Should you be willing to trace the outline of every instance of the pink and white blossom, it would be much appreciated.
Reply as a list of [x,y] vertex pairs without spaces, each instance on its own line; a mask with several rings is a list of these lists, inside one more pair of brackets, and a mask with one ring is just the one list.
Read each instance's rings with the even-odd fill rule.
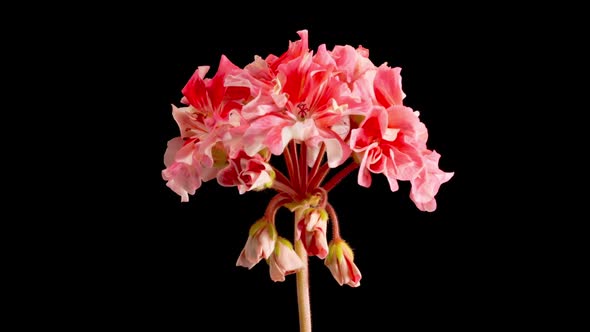
[[351,132],[350,144],[353,151],[359,154],[361,160],[358,176],[358,184],[368,188],[371,184],[371,173],[385,175],[389,183],[391,191],[397,191],[399,187],[397,180],[412,180],[421,170],[423,166],[421,149],[425,146],[425,136],[422,131],[423,126],[420,122],[416,113],[406,106],[391,106],[388,110],[376,105],[367,115],[359,127]]
[[[254,56],[253,61],[241,68],[222,55],[216,72],[208,79],[209,66],[199,66],[182,89],[182,107],[172,106],[172,115],[179,129],[178,136],[168,141],[161,175],[170,189],[180,196],[181,202],[187,202],[205,182],[215,178],[222,187],[237,187],[239,194],[271,188],[279,192],[270,200],[263,217],[250,227],[247,241],[235,264],[250,269],[263,259],[268,263],[272,281],[285,281],[285,276],[306,268],[305,256],[319,256],[340,285],[359,286],[362,276],[355,263],[352,249],[340,236],[338,218],[333,206],[328,201],[328,192],[345,177],[358,168],[357,184],[370,188],[374,174],[382,174],[387,180],[391,191],[399,190],[399,181],[410,181],[410,198],[419,210],[431,212],[437,208],[436,196],[441,186],[452,178],[455,173],[442,171],[439,167],[440,154],[427,148],[428,131],[418,112],[403,104],[406,96],[402,88],[401,67],[391,67],[386,63],[376,66],[369,58],[369,50],[361,46],[337,45],[330,50],[324,43],[315,50],[309,50],[308,30],[299,30],[299,40],[289,42],[287,50],[280,55]],[[295,215],[294,248],[290,241],[279,236],[275,225],[277,209],[288,207]],[[284,155],[285,169],[276,168],[271,158]],[[328,220],[332,227],[328,241]]]

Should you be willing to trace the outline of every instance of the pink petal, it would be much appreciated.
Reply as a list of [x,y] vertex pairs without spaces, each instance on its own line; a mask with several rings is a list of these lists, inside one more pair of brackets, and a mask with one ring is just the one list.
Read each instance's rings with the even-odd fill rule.
[[313,58],[313,61],[321,66],[326,69],[331,70],[336,68],[336,63],[334,59],[330,53],[327,49],[325,44],[321,44],[318,48],[316,53]]
[[273,72],[276,72],[278,66],[282,64],[282,63],[286,63],[296,58],[309,51],[308,38],[308,30],[301,30],[296,32],[300,36],[300,40],[293,42],[290,41],[288,50],[279,57],[271,56],[267,57],[267,62]]
[[382,147],[374,143],[370,148],[366,150],[367,159],[367,163],[366,168],[372,173],[376,174],[380,174],[385,172],[387,160],[386,156],[382,153]]
[[210,66],[200,66],[194,73],[185,86],[182,90],[182,93],[186,98],[189,104],[198,109],[202,109],[208,106],[208,98],[205,83],[203,78],[208,71]]
[[231,163],[218,172],[217,176],[217,180],[220,185],[226,187],[232,187],[237,185],[239,181],[238,180],[238,172],[237,168],[234,163]]
[[167,148],[164,155],[164,163],[166,167],[168,167],[172,165],[175,161],[175,156],[178,150],[182,147],[184,142],[182,138],[181,137],[177,137],[172,139],[167,142]]
[[403,106],[393,106],[387,109],[389,115],[388,120],[388,128],[398,128],[403,134],[409,138],[411,138],[415,147],[421,150],[426,148],[426,143],[428,136],[427,128],[419,119],[417,112],[413,111],[411,108]]
[[332,54],[337,64],[337,68],[338,72],[342,73],[343,80],[348,83],[351,83],[363,76],[366,71],[376,69],[375,65],[368,59],[368,50],[361,47],[355,49],[349,45],[338,45],[333,48]]
[[453,172],[444,172],[438,168],[438,163],[440,156],[436,151],[429,151],[427,150],[424,155],[425,164],[423,169],[417,177],[411,181],[412,186],[410,194],[410,197],[419,209],[423,211],[433,212],[436,208],[435,196],[442,184],[450,180],[454,174]]
[[241,266],[250,269],[257,264],[259,260],[258,261],[254,260],[250,260],[246,254],[246,250],[244,249],[243,249],[236,263],[236,266]]
[[324,142],[326,146],[326,151],[328,164],[330,168],[334,168],[342,165],[351,154],[351,150],[348,144],[344,142],[341,138],[334,134],[333,137],[324,139]]
[[244,149],[248,155],[254,155],[266,147],[270,148],[273,154],[278,155],[283,152],[284,146],[287,144],[283,144],[281,132],[283,127],[287,125],[290,122],[284,118],[271,114],[259,118],[251,123],[244,134],[243,141],[244,145]]
[[[395,172],[389,170],[393,167],[389,166],[389,167],[386,166],[385,174],[392,192],[396,192],[399,188],[398,179]],[[393,163],[391,159],[388,159],[385,165],[392,165]]]
[[386,64],[382,64],[377,70],[374,83],[375,95],[378,103],[387,108],[393,105],[403,105],[403,99],[405,98],[405,94],[402,90],[401,77],[400,73],[402,69],[398,67],[394,68],[389,68]]
[[[370,187],[372,182],[371,175],[368,169],[367,160],[371,157],[368,152],[370,148],[365,151],[365,152],[362,157],[358,172],[357,180],[359,185],[368,188]],[[377,143],[372,143],[376,146]]]
[[241,112],[242,116],[247,120],[253,120],[270,113],[280,111],[279,107],[275,104],[273,99],[269,95],[265,95],[261,91],[257,96],[242,107]]
[[[240,68],[235,65],[224,55],[222,55],[219,63],[217,71],[213,78],[210,80],[208,88],[208,96],[210,99],[212,108],[217,109],[222,102],[222,101],[226,96],[225,75],[237,72],[241,70]],[[243,96],[238,93],[238,96],[233,96],[238,98]],[[233,90],[233,92],[241,92],[240,90]],[[245,92],[249,94],[249,90]]]
[[313,119],[306,119],[303,121],[289,121],[287,125],[282,129],[281,134],[281,142],[286,146],[291,139],[293,139],[299,142],[303,142],[308,140],[314,137],[319,136],[319,132]]
[[352,131],[355,132],[354,137],[351,135],[350,145],[354,151],[358,152],[365,149],[369,145],[380,140],[385,133],[388,133],[387,129],[388,115],[386,110],[381,107],[373,107],[366,115],[359,128]]
[[181,137],[186,138],[193,138],[198,137],[209,132],[205,124],[199,116],[196,109],[192,106],[178,108],[172,105],[172,113],[173,117],[177,124],[180,130]]
[[197,169],[186,164],[178,162],[175,162],[164,170],[162,172],[162,178],[167,181],[166,185],[181,197],[181,202],[188,202],[188,195],[194,195],[196,191],[201,185],[202,182]]

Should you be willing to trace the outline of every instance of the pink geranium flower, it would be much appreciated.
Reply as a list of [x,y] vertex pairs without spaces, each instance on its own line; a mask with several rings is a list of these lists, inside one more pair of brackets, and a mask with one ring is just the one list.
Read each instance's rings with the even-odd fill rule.
[[[210,66],[199,66],[182,90],[184,107],[172,106],[172,115],[180,130],[179,136],[169,141],[164,156],[165,168],[161,174],[167,185],[186,202],[204,182],[215,178],[222,187],[237,187],[240,194],[267,189],[276,191],[267,204],[263,217],[250,227],[247,241],[235,264],[250,269],[263,259],[268,263],[272,281],[284,281],[287,275],[297,273],[297,291],[302,331],[310,332],[311,326],[309,308],[307,262],[309,255],[321,258],[339,285],[359,286],[362,276],[354,261],[353,251],[340,235],[340,224],[334,207],[330,202],[330,191],[347,176],[358,169],[357,181],[360,186],[371,187],[373,174],[384,174],[392,192],[399,189],[398,181],[410,181],[410,198],[419,210],[433,212],[437,207],[436,196],[441,185],[451,179],[454,173],[442,171],[439,167],[440,154],[427,148],[428,132],[417,111],[403,104],[405,94],[402,89],[401,68],[393,68],[384,63],[376,67],[369,58],[369,50],[361,46],[337,45],[330,50],[322,43],[315,52],[309,49],[307,29],[298,32],[300,39],[289,43],[287,50],[280,55],[255,56],[252,62],[241,69],[222,55],[216,72],[212,78],[206,78]],[[279,236],[275,225],[278,209],[287,208],[294,213],[294,246],[285,238]],[[278,167],[271,158],[284,155],[282,168]],[[328,240],[328,222],[331,227]]]
[[314,61],[313,53],[307,49],[307,31],[300,31],[301,41],[292,44],[288,51],[279,58],[268,58],[263,62],[260,58],[256,58],[254,63],[247,66],[243,72],[228,76],[226,84],[238,87],[248,87],[252,96],[251,100],[243,106],[241,115],[250,122],[243,138],[245,151],[251,156],[267,146],[273,155],[279,155],[291,140],[305,143],[309,149],[308,165],[312,165],[322,142],[326,145],[327,156],[330,167],[335,167],[343,163],[350,154],[350,149],[345,141],[350,129],[350,107],[359,104],[358,98],[354,99],[348,85],[337,77],[336,67],[328,68]]
[[360,125],[360,127],[352,131],[350,141],[352,149],[361,156],[360,166],[358,176],[358,183],[362,186],[367,187],[371,185],[371,173],[384,174],[388,180],[391,191],[397,191],[399,187],[397,180],[410,180],[417,176],[423,166],[422,156],[420,148],[424,146],[425,137],[421,137],[423,125],[419,121],[417,114],[407,107],[403,106],[391,106],[388,110],[380,106],[375,106]]
[[350,143],[352,150],[358,154],[360,161],[360,166],[358,176],[358,184],[368,188],[371,184],[371,173],[385,175],[393,192],[399,189],[398,180],[410,181],[417,177],[424,167],[423,153],[426,149],[426,143],[428,135],[425,125],[419,119],[419,114],[402,104],[405,95],[402,90],[400,68],[391,68],[384,64],[376,70],[373,82],[372,97],[375,105],[360,124],[358,128],[351,131]]
[[166,168],[162,173],[163,178],[168,181],[167,185],[181,196],[181,201],[186,202],[189,194],[193,196],[202,182],[215,178],[218,171],[226,162],[218,157],[227,155],[226,147],[221,143],[223,139],[227,139],[230,128],[240,125],[235,123],[235,115],[242,106],[241,101],[248,96],[248,90],[240,87],[225,87],[223,83],[226,74],[240,69],[223,56],[220,61],[218,71],[212,79],[204,78],[209,69],[206,65],[198,68],[182,90],[183,95],[182,102],[188,106],[179,108],[172,106],[172,114],[180,129],[180,138],[170,142],[166,154]]
[[251,94],[250,102],[243,106],[241,113],[245,119],[250,120],[269,113],[281,110],[285,105],[287,101],[287,97],[282,90],[282,83],[277,77],[279,65],[286,63],[303,55],[309,53],[308,44],[308,37],[307,30],[302,30],[297,32],[301,39],[294,42],[290,42],[288,50],[279,57],[272,55],[272,54],[263,59],[259,56],[255,56],[253,62],[245,66],[244,70],[235,72],[226,76],[225,81],[225,85],[229,87],[247,88]]
[[252,120],[249,127],[244,136],[247,154],[253,154],[267,146],[273,154],[279,155],[290,141],[303,142],[309,147],[311,154],[308,164],[312,164],[321,142],[327,145],[327,156],[331,167],[335,167],[343,163],[350,153],[350,149],[343,140],[349,133],[349,120],[347,112],[346,99],[348,92],[345,84],[311,61],[311,55],[307,54],[286,64],[279,66],[278,78],[281,83],[282,91],[288,98],[284,108],[272,111]]
[[184,96],[182,102],[191,105],[188,109],[189,114],[175,116],[183,135],[198,138],[199,150],[203,165],[211,167],[213,163],[212,148],[219,142],[223,140],[229,141],[232,128],[240,125],[239,114],[244,101],[249,95],[248,89],[241,87],[227,87],[224,83],[225,77],[229,74],[242,70],[233,64],[223,55],[220,61],[218,70],[212,79],[203,79],[210,67],[206,66],[199,67],[182,90]]

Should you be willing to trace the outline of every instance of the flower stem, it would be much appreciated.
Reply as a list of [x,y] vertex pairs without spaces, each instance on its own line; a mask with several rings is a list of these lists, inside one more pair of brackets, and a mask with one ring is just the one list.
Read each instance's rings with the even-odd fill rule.
[[298,198],[300,196],[290,187],[292,186],[282,183],[284,182],[279,181],[275,181],[272,186],[272,188],[280,192],[286,193],[294,199]]
[[291,184],[289,180],[280,170],[273,166],[272,168],[275,173],[275,176],[276,180],[281,182],[287,185]]
[[307,190],[308,175],[307,156],[307,146],[305,142],[301,142],[300,151],[299,161],[300,179],[300,187],[302,196],[306,196]]
[[287,168],[291,186],[293,186],[294,173],[295,173],[293,164],[293,160],[290,152],[290,148],[286,147],[283,152],[284,157],[286,166]]
[[286,193],[279,193],[274,196],[269,202],[265,211],[265,217],[274,224],[277,210],[284,204],[292,200]]
[[309,273],[307,252],[301,240],[300,239],[295,241],[295,251],[303,262],[303,267],[296,272],[297,296],[298,303],[299,319],[300,332],[311,332],[311,313],[309,291]]
[[330,169],[327,163],[323,164],[325,165],[322,165],[313,177],[309,182],[307,186],[309,190],[312,190],[318,187],[320,183],[324,180]]
[[335,211],[333,207],[330,203],[326,203],[326,210],[329,216],[330,220],[332,224],[332,238],[333,240],[337,240],[341,239],[339,228],[339,223],[338,218]]
[[343,179],[351,172],[359,167],[359,164],[355,162],[352,162],[342,169],[331,178],[323,187],[328,193],[331,189],[332,189]]
[[296,147],[296,144],[294,140],[291,140],[288,145],[287,151],[289,151],[290,156],[292,164],[293,175],[290,177],[293,188],[296,192],[300,193],[301,189],[300,182],[301,184],[300,175],[301,175],[299,167],[299,158]]
[[310,172],[309,173],[310,178],[313,178],[316,174],[320,166],[322,159],[323,161],[323,157],[326,148],[324,143],[322,141],[320,149],[314,164]]

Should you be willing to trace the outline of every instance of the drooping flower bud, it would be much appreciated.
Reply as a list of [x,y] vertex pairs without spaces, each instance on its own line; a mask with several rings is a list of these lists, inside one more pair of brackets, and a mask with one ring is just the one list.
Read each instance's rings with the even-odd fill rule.
[[329,252],[327,257],[325,260],[325,264],[330,270],[333,276],[340,285],[346,284],[352,287],[357,287],[360,285],[360,281],[362,277],[360,271],[354,263],[354,256],[352,250],[346,242],[342,239],[332,240],[329,246]]
[[324,208],[311,207],[313,208],[308,208],[303,211],[297,223],[295,238],[301,240],[309,256],[317,256],[323,260],[328,254],[328,246],[326,234],[328,217],[328,214]]
[[267,219],[263,218],[252,225],[249,231],[249,236],[244,248],[241,253],[236,264],[238,266],[242,266],[250,269],[262,259],[268,259],[275,248],[278,235],[274,224],[270,223]]
[[294,250],[292,244],[286,239],[282,237],[278,237],[274,251],[267,261],[269,265],[271,279],[276,282],[285,280],[285,276],[294,273],[305,265]]

